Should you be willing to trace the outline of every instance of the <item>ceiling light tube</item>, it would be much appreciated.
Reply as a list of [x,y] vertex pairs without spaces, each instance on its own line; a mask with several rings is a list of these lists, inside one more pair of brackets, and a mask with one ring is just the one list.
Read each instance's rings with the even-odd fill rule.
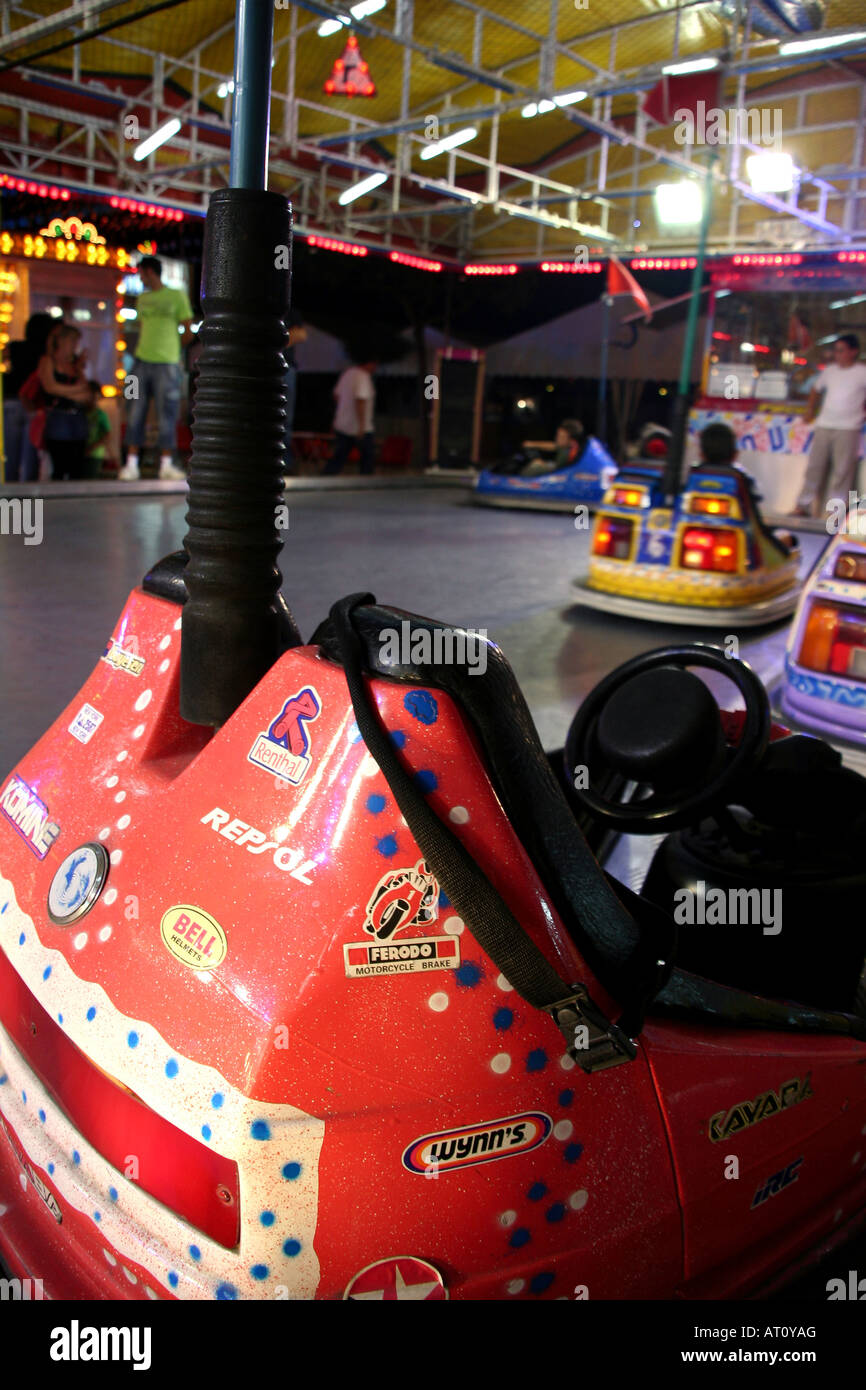
[[476,127],[466,127],[444,137],[440,140],[421,149],[420,158],[425,161],[431,159],[444,152],[464,144],[475,138],[478,132]]
[[862,30],[851,33],[839,35],[829,35],[808,39],[786,42],[780,45],[778,52],[783,56],[793,56],[836,47],[866,40],[866,31]]
[[714,57],[702,58],[664,65],[661,70],[663,75],[668,76],[684,75],[706,71],[714,70],[719,67],[719,59]]
[[172,118],[140,143],[133,152],[133,158],[137,163],[141,161],[175,135],[181,128],[181,121],[176,118]]
[[339,195],[338,202],[341,206],[348,205],[356,199],[375,189],[387,180],[388,176],[386,172],[377,172],[347,188]]

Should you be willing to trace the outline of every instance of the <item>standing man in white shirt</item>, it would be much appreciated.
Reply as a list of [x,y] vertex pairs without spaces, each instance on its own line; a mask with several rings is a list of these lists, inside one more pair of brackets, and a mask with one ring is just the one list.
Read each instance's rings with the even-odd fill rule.
[[347,368],[341,375],[334,390],[336,409],[333,426],[336,437],[334,451],[324,470],[324,475],[335,475],[342,471],[353,444],[357,441],[360,452],[360,472],[364,475],[372,475],[374,467],[374,439],[373,424],[375,404],[375,390],[372,376],[377,364],[373,359]]
[[[855,334],[843,334],[834,343],[834,360],[823,371],[811,391],[805,417],[806,423],[816,422],[805,479],[796,510],[797,516],[812,516],[817,496],[825,490],[828,468],[830,472],[828,496],[847,500],[849,490],[856,487],[861,432],[866,414],[866,364],[859,362],[860,342]],[[818,413],[818,403],[821,393],[824,400]]]

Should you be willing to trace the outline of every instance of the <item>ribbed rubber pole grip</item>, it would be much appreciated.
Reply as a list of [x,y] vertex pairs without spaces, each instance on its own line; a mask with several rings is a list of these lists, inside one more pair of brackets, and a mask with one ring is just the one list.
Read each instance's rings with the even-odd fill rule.
[[285,325],[290,299],[291,210],[285,197],[265,191],[229,188],[212,194],[205,230],[202,281],[203,322],[193,416],[193,438],[185,547],[190,559],[184,573],[188,596],[182,618],[181,713],[187,721],[219,727],[227,720],[282,652],[300,639],[279,592],[282,577],[276,563],[282,543],[275,512],[283,496]]

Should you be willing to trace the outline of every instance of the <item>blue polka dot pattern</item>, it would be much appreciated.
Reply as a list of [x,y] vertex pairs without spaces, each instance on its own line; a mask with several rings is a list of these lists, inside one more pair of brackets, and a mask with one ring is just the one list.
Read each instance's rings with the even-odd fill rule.
[[168,1274],[167,1279],[169,1286],[173,1288],[177,1288],[179,1280],[178,1274],[171,1270]]
[[59,1015],[58,1013],[58,1021],[62,1026],[63,1022],[63,1016],[61,1012]]
[[556,1223],[562,1220],[566,1213],[566,1207],[560,1202],[552,1205],[546,1213],[546,1220],[551,1223]]
[[216,1109],[221,1108],[224,1103],[224,1097],[222,1093],[214,1093],[211,1098],[211,1106]]
[[450,907],[451,903],[445,892],[440,889],[439,900],[439,906],[443,909]]
[[233,1285],[227,1282],[223,1282],[217,1288],[215,1292],[215,1296],[217,1300],[227,1301],[237,1299],[237,1290]]
[[139,1042],[139,1037],[138,1033],[134,1031],[130,1031],[127,1037],[127,1043],[129,1047],[133,1049],[137,1047]]
[[95,1006],[90,1006],[87,1011],[86,1015],[87,1021],[93,1021],[96,1015],[97,1010]]
[[301,1249],[301,1244],[297,1239],[289,1238],[283,1244],[283,1251],[286,1256],[290,1257],[294,1257],[298,1255]]
[[269,1273],[268,1266],[261,1264],[255,1264],[250,1269],[250,1273],[254,1279],[261,1281],[267,1278]]
[[260,1213],[259,1219],[261,1224],[265,1227],[270,1227],[274,1225],[276,1219],[274,1211],[264,1211]]
[[179,1065],[176,1059],[172,1058],[166,1063],[165,1070],[166,1076],[170,1079],[174,1078],[178,1073],[179,1069]]
[[523,1227],[518,1227],[509,1238],[509,1244],[514,1248],[521,1248],[529,1243],[531,1239],[531,1235],[528,1229]]
[[23,945],[26,940],[26,936],[23,931],[19,936],[18,940],[18,944]]
[[293,1161],[285,1164],[282,1169],[282,1175],[284,1179],[292,1181],[299,1177],[301,1172],[301,1164]]
[[262,1141],[268,1140],[272,1137],[269,1125],[266,1120],[255,1120],[250,1127],[251,1138]]
[[570,1089],[564,1089],[559,1096],[559,1104],[562,1106],[566,1106],[570,1105],[574,1098],[574,1091]]
[[47,1169],[50,1175],[54,1175],[53,1174],[55,1170],[55,1166],[53,1162],[49,1162]]
[[386,802],[386,798],[382,795],[378,793],[373,793],[367,799],[366,806],[368,811],[372,814],[377,815],[385,808]]
[[46,1123],[46,1113],[43,1109],[39,1109],[38,1114],[39,1118],[42,1123]]
[[47,980],[50,976],[52,972],[52,968],[49,964],[43,971],[43,980]]
[[102,1218],[100,1211],[94,1211],[94,1219],[96,1222],[100,1222]]
[[542,1049],[534,1049],[529,1055],[527,1059],[527,1071],[532,1072],[537,1072],[543,1070],[547,1064],[548,1060],[546,1052]]
[[407,740],[406,734],[398,729],[393,731],[389,731],[389,736],[394,744],[398,749],[402,749],[405,745]]
[[405,694],[403,702],[404,706],[411,715],[420,722],[426,725],[431,725],[438,720],[438,705],[435,698],[430,692],[423,690],[414,690]]
[[117,1202],[118,1198],[118,1192],[115,1187],[111,1186],[108,1191],[109,1191],[109,1197],[113,1202]]
[[414,779],[416,784],[424,794],[428,794],[436,790],[438,786],[438,780],[435,773],[431,770],[424,769],[417,772]]
[[531,1186],[527,1194],[530,1201],[539,1201],[547,1194],[548,1188],[543,1182],[539,1181]]
[[397,852],[397,841],[395,835],[389,835],[379,839],[376,843],[376,847],[379,853],[384,857],[389,858],[394,856]]
[[551,1272],[542,1272],[533,1276],[530,1282],[530,1288],[531,1292],[536,1294],[545,1292],[551,1286],[554,1281],[555,1275]]
[[72,1154],[72,1158],[73,1162],[76,1166],[81,1164],[81,1156],[77,1150],[73,1150]]
[[584,1146],[580,1143],[572,1143],[566,1146],[563,1156],[567,1162],[571,1163],[577,1161],[581,1156],[584,1150]]
[[201,1261],[201,1249],[196,1245],[193,1244],[188,1247],[191,1258],[196,1261]]
[[201,1132],[202,1136],[206,1141],[210,1141],[212,1134],[211,1128],[207,1125],[202,1125]]
[[482,977],[482,972],[479,966],[475,963],[470,961],[465,961],[454,973],[458,984],[464,987],[473,988],[477,986]]
[[500,1031],[505,1031],[511,1028],[514,1017],[512,1010],[506,1007],[502,1007],[495,1011],[493,1020],[495,1028]]

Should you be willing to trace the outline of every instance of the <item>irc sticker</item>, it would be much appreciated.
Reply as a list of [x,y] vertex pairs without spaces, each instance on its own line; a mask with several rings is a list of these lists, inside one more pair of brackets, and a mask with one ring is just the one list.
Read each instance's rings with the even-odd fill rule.
[[197,907],[189,905],[177,905],[170,908],[164,913],[161,923],[161,937],[166,947],[174,957],[195,970],[211,970],[220,965],[227,955],[227,941],[225,933],[217,921],[208,913]]

